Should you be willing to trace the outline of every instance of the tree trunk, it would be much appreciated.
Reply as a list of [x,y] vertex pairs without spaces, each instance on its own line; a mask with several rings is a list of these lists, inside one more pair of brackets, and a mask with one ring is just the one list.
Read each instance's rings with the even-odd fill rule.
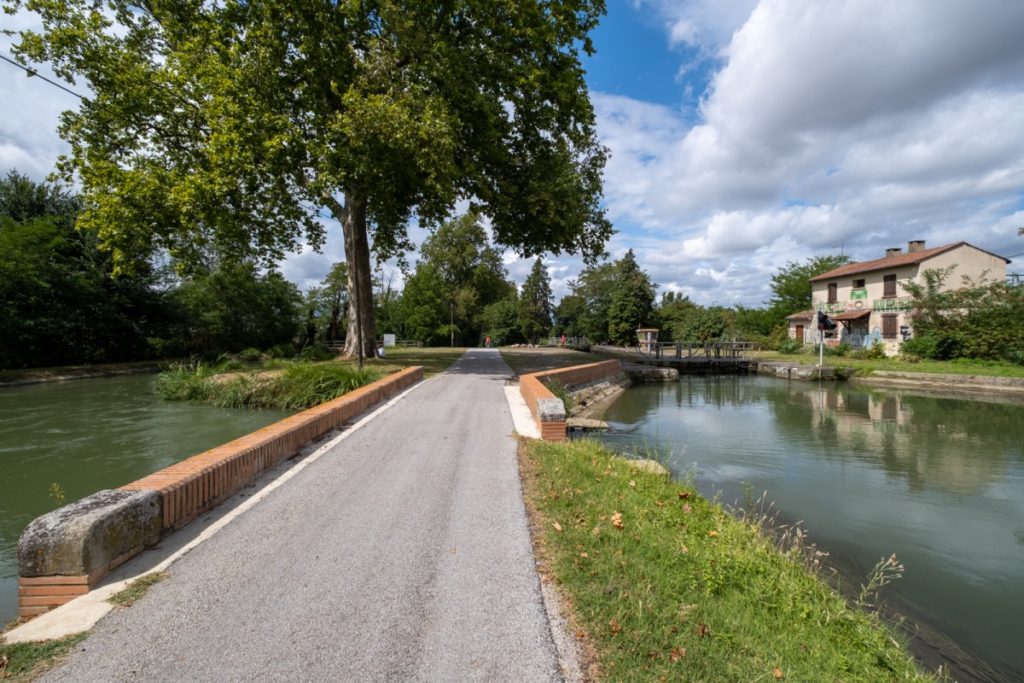
[[347,192],[344,206],[332,198],[325,199],[335,216],[341,223],[344,235],[349,296],[348,317],[348,326],[343,356],[347,358],[358,357],[360,338],[364,358],[376,357],[376,336],[373,303],[370,261],[366,221],[366,199],[357,193]]

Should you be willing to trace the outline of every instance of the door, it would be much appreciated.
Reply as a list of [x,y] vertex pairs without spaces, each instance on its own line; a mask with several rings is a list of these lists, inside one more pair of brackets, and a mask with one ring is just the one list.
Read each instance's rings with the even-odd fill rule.
[[799,325],[799,324],[795,326],[795,339],[799,340],[800,342],[804,342],[804,325]]

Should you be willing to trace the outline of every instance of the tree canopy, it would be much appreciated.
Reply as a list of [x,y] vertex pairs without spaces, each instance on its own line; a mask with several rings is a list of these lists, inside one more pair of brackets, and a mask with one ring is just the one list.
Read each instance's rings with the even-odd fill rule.
[[522,336],[531,343],[537,343],[542,336],[547,334],[551,331],[553,308],[553,298],[550,281],[550,277],[542,259],[538,258],[534,263],[530,273],[524,282],[519,300],[519,325]]
[[810,257],[805,263],[789,262],[772,276],[770,288],[773,294],[768,303],[780,321],[787,315],[812,308],[812,287],[808,279],[851,262],[848,256],[842,254]]
[[598,203],[606,151],[599,145],[579,53],[594,51],[588,35],[605,9],[603,0],[461,0],[375,0],[371,2],[317,2],[286,0],[167,1],[3,0],[5,9],[27,8],[39,14],[42,30],[22,33],[14,54],[25,61],[49,62],[59,78],[87,81],[94,94],[62,117],[60,132],[72,149],[59,165],[66,178],[78,177],[86,203],[78,224],[98,234],[120,268],[155,250],[165,250],[184,267],[201,262],[210,249],[225,258],[272,263],[304,242],[319,247],[326,233],[318,215],[324,211],[342,223],[351,297],[348,328],[361,330],[359,342],[350,334],[347,351],[375,354],[370,252],[386,257],[409,247],[405,225],[414,214],[426,226],[445,218],[458,199],[469,199],[491,219],[495,241],[527,255],[566,251],[597,255],[612,230]]

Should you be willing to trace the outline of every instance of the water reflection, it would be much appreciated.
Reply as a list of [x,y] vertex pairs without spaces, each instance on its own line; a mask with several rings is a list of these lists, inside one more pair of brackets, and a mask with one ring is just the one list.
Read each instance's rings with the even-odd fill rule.
[[[906,578],[890,590],[889,600],[910,615],[946,635],[1002,672],[1004,681],[1024,678],[1024,542],[1024,405],[975,401],[950,396],[864,389],[846,385],[788,382],[767,377],[685,377],[677,384],[638,387],[627,392],[604,416],[618,430],[606,436],[612,446],[627,449],[640,443],[668,448],[671,468],[678,476],[695,465],[699,484],[706,492],[721,491],[725,500],[740,499],[745,483],[766,491],[788,518],[805,520],[813,537],[855,576],[864,576],[879,558],[894,551],[908,567]],[[979,673],[974,680],[995,680]]]
[[230,440],[286,416],[282,411],[239,411],[158,400],[153,391],[153,376],[129,376],[0,388],[0,623],[5,623],[16,616],[17,541],[24,527],[34,518],[58,506],[49,494],[50,485],[56,483],[63,489],[68,503],[99,490],[120,486],[201,451]]

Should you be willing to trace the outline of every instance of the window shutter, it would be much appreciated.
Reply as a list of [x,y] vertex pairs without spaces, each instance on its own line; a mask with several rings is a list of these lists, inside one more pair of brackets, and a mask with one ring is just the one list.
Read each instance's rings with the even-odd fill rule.
[[888,275],[885,275],[883,281],[884,285],[883,294],[884,297],[895,297],[897,294],[897,290],[896,286],[897,278],[896,274],[892,274]]
[[898,329],[897,320],[897,314],[887,314],[882,316],[882,334],[883,338],[891,339],[896,337]]

